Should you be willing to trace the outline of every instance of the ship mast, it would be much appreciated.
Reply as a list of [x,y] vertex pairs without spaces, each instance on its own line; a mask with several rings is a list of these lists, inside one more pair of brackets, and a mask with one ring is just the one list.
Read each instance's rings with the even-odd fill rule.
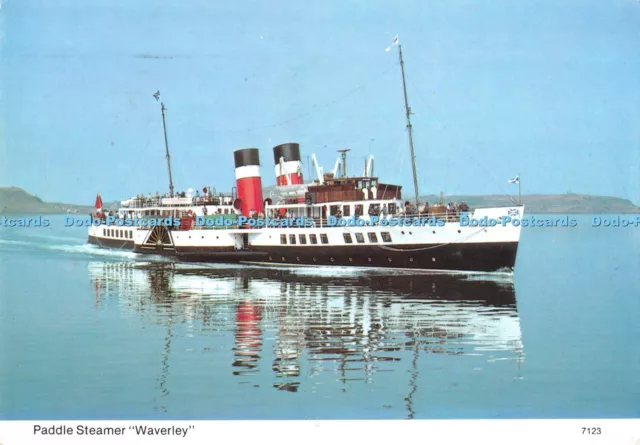
[[412,127],[410,119],[411,112],[411,108],[409,106],[407,93],[403,58],[402,53],[402,49],[400,44],[398,41],[399,55],[399,60],[401,69],[403,85],[404,98],[406,114],[407,126],[408,133],[409,137],[410,151],[412,165],[412,169],[414,184],[414,189],[416,205],[417,207],[419,204],[419,194],[417,174],[415,160],[415,155],[412,136]]
[[[163,123],[164,134],[166,153],[167,164],[168,166],[169,181],[170,197],[173,198],[174,196],[174,188],[172,180],[172,173],[171,171],[170,156],[166,128],[165,112],[166,108],[165,109],[164,103],[161,103],[161,107]],[[414,168],[414,175],[415,173],[415,166]]]
[[[171,170],[170,157],[166,127],[166,122],[165,113],[166,109],[163,102],[161,102],[161,109],[163,124],[164,136],[167,162],[169,178],[169,182],[170,196],[172,199],[174,196],[174,188],[172,180],[172,174]],[[160,97],[160,93],[159,90],[152,96],[158,101]]]

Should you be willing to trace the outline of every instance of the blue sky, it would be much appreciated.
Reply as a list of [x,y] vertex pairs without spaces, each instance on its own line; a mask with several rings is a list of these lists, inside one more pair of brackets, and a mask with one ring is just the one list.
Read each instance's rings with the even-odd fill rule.
[[350,148],[350,174],[362,170],[363,158],[371,152],[382,180],[405,185],[405,196],[413,195],[397,48],[384,52],[398,32],[405,57],[421,193],[518,193],[506,180],[520,172],[524,193],[585,193],[620,196],[640,204],[640,3],[636,0],[410,0],[402,1],[352,0],[311,1],[115,0],[0,0],[0,185],[17,185],[50,201],[92,203],[98,189],[106,200],[168,189],[159,104],[151,96],[158,88],[168,109],[168,129],[176,191],[211,185],[226,192],[234,185],[233,150],[248,147],[261,148],[263,184],[273,184],[272,147],[282,142],[299,141],[304,159],[315,152],[326,171],[332,168],[339,148]]

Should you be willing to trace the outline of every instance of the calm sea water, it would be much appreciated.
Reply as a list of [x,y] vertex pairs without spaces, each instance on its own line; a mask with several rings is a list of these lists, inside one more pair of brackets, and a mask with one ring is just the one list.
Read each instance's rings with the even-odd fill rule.
[[52,216],[50,228],[0,228],[0,419],[279,419],[528,418],[640,417],[640,228],[593,228],[589,216],[580,216],[577,228],[528,228],[523,230],[515,276],[409,274],[328,268],[290,269],[175,264],[165,260],[85,246],[86,228],[64,228],[61,216]]

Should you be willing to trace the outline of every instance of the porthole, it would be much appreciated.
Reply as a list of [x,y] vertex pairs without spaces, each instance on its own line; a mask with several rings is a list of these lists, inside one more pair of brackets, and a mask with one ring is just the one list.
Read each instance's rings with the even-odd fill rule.
[[409,234],[412,235],[412,232],[410,230]]
[[432,262],[435,262],[436,261],[435,257],[432,257]]
[[351,257],[349,257],[349,261],[352,262],[353,261]]
[[458,233],[461,233],[461,230],[458,230]]
[[204,239],[204,236],[201,236],[201,239]]
[[332,256],[330,259],[331,262],[334,262],[334,258]]
[[296,257],[297,261],[300,261],[300,257]]
[[191,236],[187,237],[190,239],[191,239]]
[[392,262],[392,259],[390,258],[387,259],[389,260],[387,261]]
[[432,231],[433,234],[436,234],[436,231]]
[[404,235],[406,233],[404,231],[400,231],[402,232],[400,233]]
[[369,262],[373,261],[372,260],[369,256],[368,261]]
[[283,261],[285,261],[285,257],[283,255],[282,260]]
[[271,261],[272,260],[272,256],[269,256],[269,260]]
[[313,261],[316,262],[316,257],[313,257]]

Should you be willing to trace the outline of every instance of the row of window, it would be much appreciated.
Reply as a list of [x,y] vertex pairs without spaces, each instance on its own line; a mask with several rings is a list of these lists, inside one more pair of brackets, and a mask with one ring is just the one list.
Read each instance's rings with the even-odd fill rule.
[[133,237],[133,231],[131,230],[113,229],[103,229],[103,236],[106,237],[123,238],[132,239]]
[[[336,216],[340,213],[342,217],[351,217],[351,205],[333,205],[329,207],[329,214],[332,216]],[[385,203],[386,210],[379,205],[374,203],[369,205],[368,211],[369,215],[376,214],[380,214],[381,210],[385,210],[389,214],[395,214],[397,209],[395,203],[389,203],[388,208]],[[354,209],[355,211],[354,216],[358,217],[363,216],[364,212],[364,204],[356,204]]]
[[[176,209],[178,210],[162,210],[152,209],[150,210],[146,210],[142,212],[142,216],[149,217],[157,216],[166,217],[174,217],[176,218],[184,216],[184,210]],[[231,214],[233,209],[228,208],[219,209],[220,214]]]
[[[297,244],[297,240],[302,246],[307,244],[307,234],[299,234],[296,239],[296,234],[281,234],[280,238],[281,244]],[[368,232],[367,236],[370,243],[378,243],[378,238],[376,232]],[[346,244],[353,244],[352,233],[343,233],[343,237]],[[389,232],[381,232],[381,235],[383,242],[392,242],[391,236]],[[357,243],[365,243],[365,238],[363,233],[355,233],[355,236]],[[309,234],[309,244],[318,244],[318,239],[316,234]],[[329,244],[328,238],[326,234],[319,234],[320,238],[321,244]]]

